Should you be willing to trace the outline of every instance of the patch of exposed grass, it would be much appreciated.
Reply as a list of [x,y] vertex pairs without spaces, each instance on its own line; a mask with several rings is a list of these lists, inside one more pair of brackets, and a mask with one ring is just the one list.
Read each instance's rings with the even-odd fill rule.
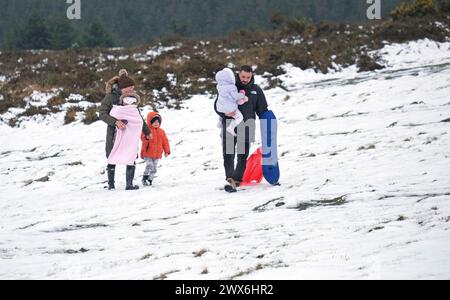
[[407,220],[405,219],[407,218],[402,215],[400,215],[397,219],[396,221],[402,221]]
[[204,268],[201,273],[201,275],[205,275],[209,273],[208,269],[206,268]]
[[66,101],[60,94],[59,96],[53,97],[53,98],[49,100],[47,105],[50,107],[56,107],[61,105],[65,103]]
[[146,254],[139,259],[139,260],[144,261],[142,260],[146,260],[153,256],[153,254],[149,253]]
[[272,203],[277,202],[275,205],[277,207],[283,206],[285,203],[283,202],[284,198],[284,196],[282,196],[268,201],[263,204],[260,205],[254,208],[253,211],[259,212],[263,212],[267,210],[268,205]]
[[234,275],[230,277],[230,280],[235,280],[235,279],[243,276],[248,275],[254,272],[261,270],[265,268],[272,267],[288,267],[281,261],[277,261],[279,262],[264,264],[259,263],[254,267],[246,269],[248,270],[241,271]]
[[163,273],[162,273],[158,276],[156,276],[152,279],[155,280],[164,280],[168,278],[168,275],[175,273],[180,272],[179,270],[174,270],[172,271],[167,272]]
[[99,118],[97,112],[97,107],[95,106],[91,106],[85,110],[85,116],[83,120],[83,123],[87,125],[89,125],[99,120]]
[[24,186],[28,186],[32,184],[34,182],[48,182],[50,179],[49,175],[33,180],[31,180],[33,179],[27,180],[24,182]]
[[367,54],[362,54],[359,58],[357,62],[358,72],[363,72],[379,70],[384,68],[384,66],[378,63],[375,58]]
[[48,182],[50,180],[49,176],[45,176],[41,178],[35,180],[35,182]]
[[37,115],[46,115],[58,112],[60,111],[59,108],[55,107],[42,107],[30,106],[26,111],[22,113],[17,115],[17,117],[18,119],[22,117],[31,117]]
[[297,204],[293,209],[298,209],[296,210],[302,211],[311,208],[325,206],[323,207],[332,206],[338,206],[343,205],[347,203],[346,199],[346,195],[342,196],[327,200],[328,199],[322,200],[313,200],[309,202],[302,202]]
[[71,123],[75,121],[77,113],[83,111],[83,109],[77,106],[72,106],[70,107],[69,107],[64,118],[64,124],[66,125]]
[[367,150],[371,150],[376,149],[376,146],[374,144],[370,144],[372,145],[362,146],[357,149],[358,151]]
[[378,226],[376,227],[375,227],[369,230],[368,233],[372,233],[371,232],[380,230],[384,229],[384,226]]
[[191,253],[195,256],[193,257],[200,257],[204,255],[204,254],[208,252],[207,251],[206,249],[202,249],[198,251]]

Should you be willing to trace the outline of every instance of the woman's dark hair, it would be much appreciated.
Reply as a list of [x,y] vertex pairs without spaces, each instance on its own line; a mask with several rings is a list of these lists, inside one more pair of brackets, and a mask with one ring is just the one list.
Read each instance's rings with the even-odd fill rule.
[[253,68],[251,66],[245,65],[241,67],[240,71],[242,72],[242,71],[250,73],[253,73]]

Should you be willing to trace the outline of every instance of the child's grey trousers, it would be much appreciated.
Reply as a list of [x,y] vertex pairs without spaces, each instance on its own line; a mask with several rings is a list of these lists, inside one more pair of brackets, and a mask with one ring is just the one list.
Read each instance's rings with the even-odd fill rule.
[[144,176],[149,176],[149,180],[153,180],[157,172],[157,168],[159,160],[160,159],[145,158],[144,160],[146,163],[146,167],[144,172]]

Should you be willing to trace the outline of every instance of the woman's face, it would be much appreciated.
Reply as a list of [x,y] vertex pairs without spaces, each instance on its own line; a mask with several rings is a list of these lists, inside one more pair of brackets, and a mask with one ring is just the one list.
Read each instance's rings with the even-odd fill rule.
[[128,87],[123,89],[121,89],[122,94],[125,94],[134,92],[135,87],[133,86]]

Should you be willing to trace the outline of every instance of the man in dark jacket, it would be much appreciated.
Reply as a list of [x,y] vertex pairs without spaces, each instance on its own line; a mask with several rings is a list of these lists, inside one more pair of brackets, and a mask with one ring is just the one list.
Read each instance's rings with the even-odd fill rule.
[[[114,138],[116,129],[122,129],[126,127],[126,123],[121,120],[117,120],[109,115],[114,105],[121,105],[120,100],[120,96],[123,94],[133,92],[136,84],[133,79],[129,77],[126,70],[120,70],[119,75],[112,78],[106,84],[106,94],[99,108],[99,118],[107,124],[106,145],[105,144],[106,157],[108,158],[114,145]],[[135,166],[127,166],[126,172],[127,190],[137,189],[137,186],[133,186],[132,181],[134,177],[135,170]],[[108,179],[108,187],[110,191],[115,189],[114,179],[115,175],[115,165],[107,165]],[[150,129],[143,118],[143,128],[142,130],[148,139],[150,138]]]
[[[239,125],[237,129],[237,137],[234,137],[225,130],[232,119],[225,116],[224,114],[218,113],[222,119],[222,142],[224,165],[226,175],[226,179],[234,188],[239,185],[242,180],[246,167],[250,149],[250,144],[254,142],[256,121],[255,123],[256,115],[260,118],[262,114],[268,110],[268,105],[264,93],[260,87],[255,83],[253,71],[250,66],[242,66],[236,78],[236,84],[238,91],[244,91],[249,101],[238,107],[244,118],[244,122]],[[234,167],[236,153],[237,155],[237,161],[236,168]]]

